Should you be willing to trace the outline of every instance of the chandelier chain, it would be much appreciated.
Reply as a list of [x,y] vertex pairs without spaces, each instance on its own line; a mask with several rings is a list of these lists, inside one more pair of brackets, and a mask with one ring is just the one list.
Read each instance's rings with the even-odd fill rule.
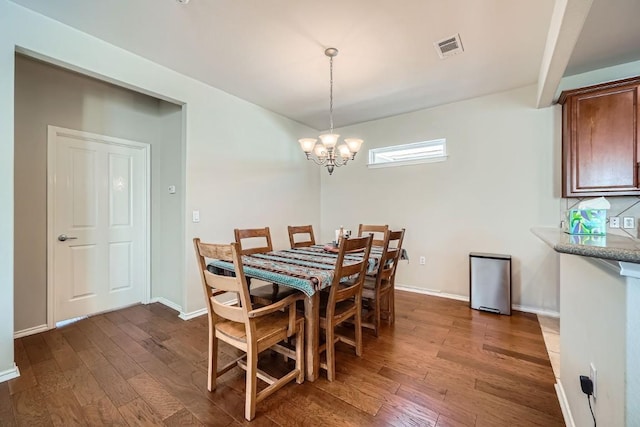
[[330,59],[330,133],[333,134],[334,123],[333,122],[333,56],[331,56]]

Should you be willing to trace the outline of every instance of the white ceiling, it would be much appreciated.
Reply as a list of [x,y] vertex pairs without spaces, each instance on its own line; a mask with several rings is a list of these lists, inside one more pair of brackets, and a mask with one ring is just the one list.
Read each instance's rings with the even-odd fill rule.
[[[328,128],[329,63],[323,52],[326,47],[337,47],[340,52],[334,61],[334,117],[336,126],[348,125],[523,86],[537,82],[555,0],[323,0],[192,0],[185,6],[174,0],[12,0],[17,3],[239,97],[317,129]],[[640,14],[640,0],[595,0],[567,70],[581,72],[640,58],[640,27],[634,22]],[[465,52],[445,60],[439,59],[432,42],[460,33]]]

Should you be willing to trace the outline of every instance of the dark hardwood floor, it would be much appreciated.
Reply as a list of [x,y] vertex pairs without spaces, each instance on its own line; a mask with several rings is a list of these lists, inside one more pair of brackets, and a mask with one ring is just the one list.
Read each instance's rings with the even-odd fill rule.
[[[356,357],[350,347],[338,343],[337,380],[329,383],[322,372],[320,380],[299,385],[292,383],[258,405],[257,418],[250,425],[397,426],[554,426],[564,425],[554,389],[554,378],[536,316],[518,312],[509,317],[470,310],[464,302],[397,291],[396,324],[392,327],[384,324],[378,339],[365,329],[363,358]],[[15,340],[16,361],[21,372],[19,378],[0,384],[0,425],[53,425],[58,426],[91,425],[174,426],[197,425],[227,426],[244,424],[244,372],[237,367],[222,377],[215,392],[206,392],[207,325],[205,316],[189,321],[179,320],[176,312],[159,304],[149,304],[95,316],[58,329]],[[266,354],[260,361],[266,368],[277,371],[285,366],[282,358]],[[224,358],[231,358],[235,353],[223,344]]]

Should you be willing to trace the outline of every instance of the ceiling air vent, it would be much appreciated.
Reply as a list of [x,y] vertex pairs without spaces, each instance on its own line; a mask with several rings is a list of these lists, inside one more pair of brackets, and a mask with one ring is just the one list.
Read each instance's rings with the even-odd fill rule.
[[441,60],[449,57],[463,52],[464,50],[458,33],[453,36],[443,39],[433,43]]

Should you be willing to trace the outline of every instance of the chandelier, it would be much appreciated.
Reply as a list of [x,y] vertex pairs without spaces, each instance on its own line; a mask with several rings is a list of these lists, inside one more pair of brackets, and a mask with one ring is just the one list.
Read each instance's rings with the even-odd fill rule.
[[340,167],[346,164],[350,160],[354,159],[364,140],[355,138],[345,138],[344,144],[337,146],[340,135],[334,134],[333,113],[333,59],[338,53],[337,48],[327,48],[324,54],[330,58],[330,102],[329,107],[330,129],[329,133],[325,134],[319,135],[320,142],[315,138],[305,138],[299,139],[300,146],[306,155],[307,159],[313,161],[318,165],[322,165],[326,166],[330,176],[336,167]]

